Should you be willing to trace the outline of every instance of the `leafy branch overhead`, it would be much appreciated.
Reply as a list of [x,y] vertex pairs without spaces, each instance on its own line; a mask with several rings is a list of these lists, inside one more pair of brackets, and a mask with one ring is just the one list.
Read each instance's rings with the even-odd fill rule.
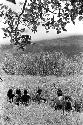
[[29,2],[25,9],[25,13],[23,15],[23,19],[24,17],[23,21],[24,21],[31,26],[32,26],[32,30],[34,33],[38,31],[37,30],[38,25],[42,24],[42,26],[44,26],[46,30],[46,32],[48,32],[50,28],[58,30],[57,31],[57,33],[61,33],[61,30],[66,31],[66,27],[65,29],[66,24],[70,23],[72,21],[73,24],[75,24],[75,20],[78,15],[79,17],[79,19],[83,19],[82,15],[83,13],[83,2],[80,0],[72,0],[74,1],[70,0],[30,0],[30,4]]
[[13,3],[14,4],[16,4],[15,0],[6,0]]
[[[25,30],[27,28],[31,29],[33,33],[37,32],[37,29],[40,24],[44,27],[45,27],[47,33],[51,28],[56,30],[58,35],[62,31],[67,31],[66,29],[66,25],[71,22],[74,24],[75,24],[75,20],[78,16],[79,18],[79,20],[83,20],[83,1],[81,0],[29,0],[31,1],[25,0],[24,3],[19,3],[22,8],[21,7],[21,12],[18,13],[14,11],[6,5],[2,4],[0,4],[0,17],[3,17],[4,19],[4,24],[6,24],[6,28],[3,28],[4,33],[5,37],[9,36],[11,38],[11,42],[14,43],[16,43],[16,41],[19,45],[19,38]],[[16,0],[7,0],[16,6]],[[23,25],[23,28],[20,27]]]

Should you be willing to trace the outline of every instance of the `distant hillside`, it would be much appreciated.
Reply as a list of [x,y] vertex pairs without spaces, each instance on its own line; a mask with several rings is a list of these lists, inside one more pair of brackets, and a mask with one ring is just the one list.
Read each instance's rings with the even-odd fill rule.
[[1,45],[0,49],[3,51],[12,49],[13,48],[12,44],[4,44],[2,45]]
[[59,38],[48,40],[42,40],[38,42],[42,45],[44,45],[42,44],[47,45],[47,44],[54,45],[58,45],[62,46],[67,45],[65,46],[72,44],[78,44],[82,46],[83,46],[83,35],[73,35],[71,36],[70,36]]
[[[59,51],[63,51],[63,53],[69,55],[67,56],[71,56],[75,54],[79,54],[79,52],[83,52],[83,35],[77,35],[79,36],[72,35],[74,36],[69,36],[67,37],[54,39],[48,40],[43,40],[35,42],[35,44],[31,45],[27,45],[27,46],[24,52],[20,52],[23,53],[34,52],[32,53],[43,51],[55,51],[53,50]],[[1,50],[4,51],[8,50],[12,52],[13,52],[13,48],[14,47],[10,44],[11,45],[6,44],[8,45],[3,45],[1,46]],[[15,51],[14,51],[15,54],[17,52]]]

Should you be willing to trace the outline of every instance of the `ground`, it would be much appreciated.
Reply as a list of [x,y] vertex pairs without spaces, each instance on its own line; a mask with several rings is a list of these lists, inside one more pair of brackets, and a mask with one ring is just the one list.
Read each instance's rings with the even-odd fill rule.
[[[78,75],[63,77],[49,76],[44,77],[36,76],[32,76],[26,75],[28,76],[14,75],[7,75],[2,69],[4,53],[0,49],[0,75],[3,80],[4,81],[0,81],[0,119],[0,125],[83,125],[83,112],[79,113],[72,111],[70,113],[66,112],[65,111],[64,116],[61,111],[54,111],[54,109],[49,106],[48,103],[44,104],[45,103],[42,103],[39,105],[35,103],[31,103],[28,107],[20,106],[19,107],[14,104],[11,104],[7,102],[7,92],[10,86],[11,87],[14,89],[18,88],[19,86],[22,90],[27,87],[30,93],[32,94],[38,85],[49,91],[49,97],[51,98],[55,96],[56,90],[59,87],[57,86],[61,87],[65,95],[66,94],[70,94],[74,100],[75,96],[76,98],[76,93],[80,95],[81,96],[83,96],[83,73],[79,75]],[[69,41],[70,43],[70,39],[69,37]],[[55,84],[55,88],[53,87]],[[70,51],[67,50],[69,53]],[[82,39],[81,41],[83,41]],[[63,49],[65,50],[67,49]],[[72,94],[71,92],[72,90]],[[33,47],[32,48],[33,50]],[[39,50],[40,52],[40,49]]]
[[[20,76],[15,76],[7,75],[3,72],[4,75],[2,75],[3,81],[4,82],[0,82],[0,87],[2,107],[1,114],[2,118],[3,118],[7,125],[15,123],[15,125],[32,125],[32,122],[35,125],[45,125],[43,124],[50,125],[58,125],[62,124],[63,125],[68,124],[77,125],[77,121],[78,123],[78,125],[82,125],[83,123],[82,118],[82,114],[74,112],[69,113],[65,112],[64,116],[61,111],[55,111],[47,104],[45,104],[41,103],[40,105],[33,103],[29,106],[26,108],[23,106],[18,107],[13,104],[8,103],[6,99],[6,93],[9,87],[11,86],[15,88],[17,87],[17,86],[22,88],[22,89],[26,87],[29,88],[29,91],[32,91],[38,86],[48,87],[49,91],[49,93],[52,88],[53,82],[56,86],[56,89],[58,85],[62,85],[62,82],[64,87],[65,83],[73,83],[73,82],[77,84],[80,83],[81,86],[83,82],[83,75],[78,76],[61,78],[57,78],[54,76],[47,77],[33,76],[35,77],[29,76],[24,76],[26,77]],[[55,90],[51,91],[50,95],[53,96],[54,91]],[[81,118],[81,122],[80,124],[80,120],[77,118]],[[6,124],[1,124],[4,125]],[[8,115],[8,119],[7,117]]]

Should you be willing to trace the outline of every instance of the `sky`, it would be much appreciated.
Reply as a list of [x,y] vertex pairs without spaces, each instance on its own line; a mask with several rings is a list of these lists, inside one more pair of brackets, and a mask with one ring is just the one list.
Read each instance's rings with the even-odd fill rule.
[[[31,35],[32,39],[32,41],[38,41],[44,39],[50,39],[54,38],[52,39],[59,37],[64,37],[70,35],[83,35],[83,21],[79,22],[77,18],[76,23],[74,26],[72,23],[67,24],[66,28],[67,30],[67,32],[63,32],[58,35],[57,36],[56,30],[52,29],[54,30],[51,29],[49,33],[46,33],[45,27],[44,29],[42,26],[37,27],[39,28],[38,29],[37,33],[33,34],[35,33],[31,33],[33,32],[27,29],[26,31],[26,35],[27,34]],[[12,4],[13,3],[8,2],[5,0],[3,0],[3,3],[7,5],[18,12],[20,12],[20,8],[18,3],[22,1],[25,1],[23,0],[16,0],[16,5]],[[0,24],[0,44],[4,44],[9,43],[9,39],[8,38],[4,39],[3,38],[3,32],[1,28],[1,27],[5,27],[4,26],[1,22]],[[2,3],[1,0],[0,3]]]

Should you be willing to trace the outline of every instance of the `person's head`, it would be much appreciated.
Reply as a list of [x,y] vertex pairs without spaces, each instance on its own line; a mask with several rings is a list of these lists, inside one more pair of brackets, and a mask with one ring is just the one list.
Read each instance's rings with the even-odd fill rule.
[[24,95],[26,95],[27,94],[27,90],[25,88],[24,90]]
[[14,90],[10,89],[9,88],[8,93],[13,93],[13,91]]
[[59,88],[58,87],[57,94],[58,96],[62,96],[63,94],[61,89]]
[[40,95],[42,91],[42,89],[40,88],[38,88],[37,93],[38,94]]
[[65,101],[71,101],[72,103],[72,98],[68,95],[65,96]]
[[16,94],[21,95],[21,90],[20,89],[16,89]]

